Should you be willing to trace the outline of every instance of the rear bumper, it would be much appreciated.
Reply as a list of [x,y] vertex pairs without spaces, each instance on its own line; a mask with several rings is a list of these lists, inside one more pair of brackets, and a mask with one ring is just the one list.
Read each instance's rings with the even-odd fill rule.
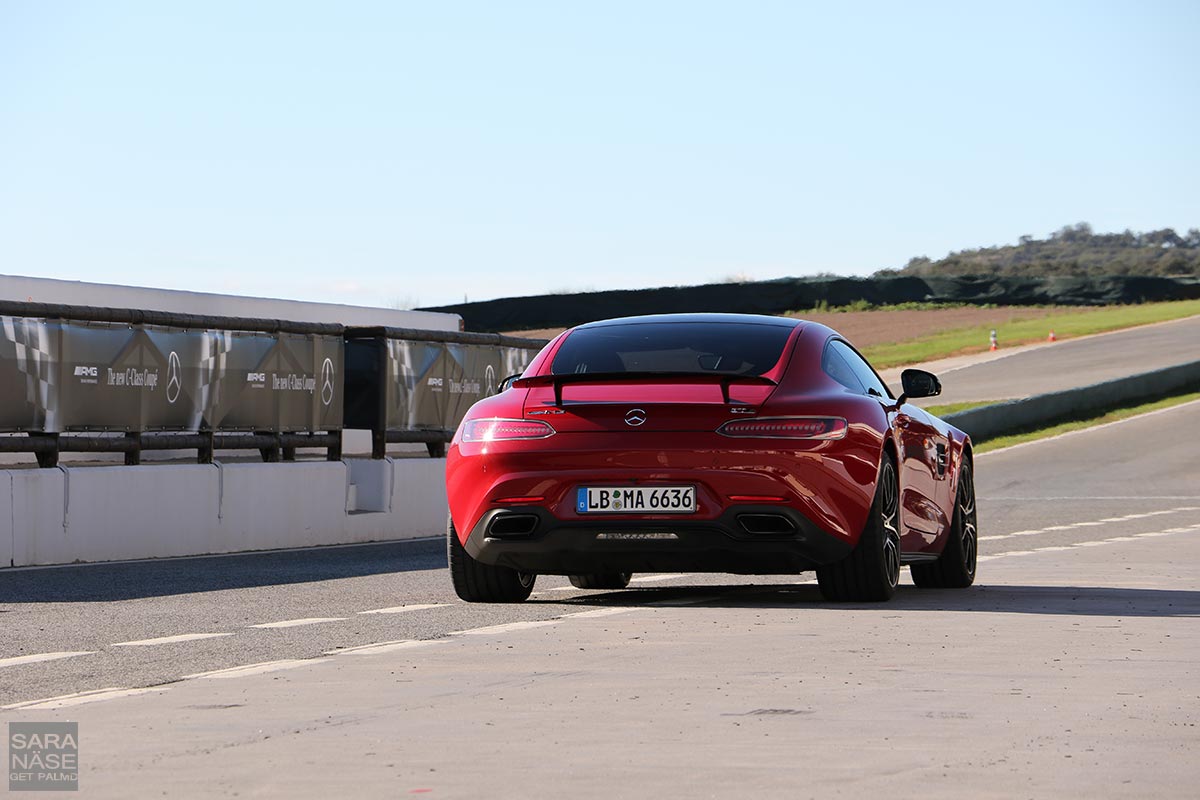
[[484,514],[467,539],[464,549],[480,562],[543,574],[583,574],[601,572],[714,572],[746,574],[794,574],[845,558],[852,548],[848,542],[822,530],[790,506],[748,505],[731,507],[715,519],[614,519],[560,520],[541,507],[515,507],[494,509]]

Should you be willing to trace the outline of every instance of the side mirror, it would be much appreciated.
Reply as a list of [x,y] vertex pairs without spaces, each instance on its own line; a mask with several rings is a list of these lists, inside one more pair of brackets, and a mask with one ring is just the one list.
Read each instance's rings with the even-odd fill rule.
[[897,402],[898,406],[903,404],[907,399],[937,396],[941,393],[941,386],[937,376],[932,373],[923,370],[910,368],[904,370],[901,374],[901,379],[903,392]]

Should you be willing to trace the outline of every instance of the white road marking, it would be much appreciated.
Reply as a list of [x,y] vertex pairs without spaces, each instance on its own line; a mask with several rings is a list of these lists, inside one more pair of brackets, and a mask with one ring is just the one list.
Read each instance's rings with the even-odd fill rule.
[[341,655],[373,655],[433,645],[446,641],[445,639],[433,639],[431,640],[401,640],[371,644],[327,651],[323,654],[328,656]]
[[645,583],[658,582],[676,579],[699,577],[697,573],[673,573],[671,574],[666,574],[642,576],[635,577],[630,580],[630,583]]
[[429,604],[416,604],[376,609],[357,612],[359,614],[395,614],[441,607],[447,606],[449,604],[435,603]]
[[[1019,496],[989,495],[987,499],[997,501],[1072,501],[1076,500],[1097,501],[1145,501],[1180,500],[1195,501],[1200,500],[1200,495],[1102,495],[1084,496],[1080,495],[1062,496]],[[1165,513],[1160,511],[1149,514]],[[1126,515],[1125,519],[1132,518]]]
[[583,591],[578,589],[572,585],[566,585],[564,586],[548,587],[532,594],[535,596],[545,594],[550,592],[569,591]]
[[85,655],[93,654],[95,651],[73,651],[69,652],[55,652],[12,657],[0,659],[0,668],[25,664],[56,660]]
[[1083,527],[1092,527],[1171,514],[1200,511],[1200,507],[1192,506],[1185,506],[1174,508],[1132,514],[1095,521],[1081,521],[1068,524],[1048,526],[1040,529],[1022,530],[1000,535],[980,536],[980,541],[994,541],[1017,537],[1036,535],[1048,532],[1068,530]]
[[345,620],[347,618],[303,618],[269,623],[258,624],[249,626],[249,628],[264,629],[276,629],[287,628]]
[[68,707],[150,693],[160,693],[168,691],[170,687],[160,686],[141,688],[109,688],[82,692],[7,705],[0,707],[5,710],[47,710]]
[[1032,550],[1010,551],[1000,553],[978,556],[977,561],[987,561],[1012,556],[1021,556],[1041,552],[1054,552],[1087,547],[1095,547],[1107,545],[1114,543],[1131,541],[1140,538],[1153,538],[1171,536],[1189,532],[1200,531],[1200,524],[1190,526],[1179,527],[1163,530],[1074,543],[1068,545],[1043,547]]
[[140,640],[127,641],[113,644],[114,647],[130,647],[151,646],[231,636],[235,634],[229,633],[196,633],[194,634],[184,634]]
[[493,635],[560,624],[563,618],[555,618],[546,620],[522,621],[451,632],[450,636],[469,635]]
[[299,659],[281,660],[245,665],[183,676],[184,679],[223,679],[243,677],[291,669],[326,662],[328,658],[315,658],[313,659]]
[[604,617],[628,613],[636,609],[633,607],[614,607],[612,608],[605,608],[563,615],[561,619],[584,619]]

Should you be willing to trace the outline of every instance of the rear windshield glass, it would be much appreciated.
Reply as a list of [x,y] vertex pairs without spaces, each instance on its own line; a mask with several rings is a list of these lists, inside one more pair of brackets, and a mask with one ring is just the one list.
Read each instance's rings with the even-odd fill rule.
[[570,334],[559,348],[552,365],[552,374],[643,372],[714,373],[758,376],[770,371],[778,362],[793,327],[762,324],[693,322],[672,322],[617,325],[579,329]]

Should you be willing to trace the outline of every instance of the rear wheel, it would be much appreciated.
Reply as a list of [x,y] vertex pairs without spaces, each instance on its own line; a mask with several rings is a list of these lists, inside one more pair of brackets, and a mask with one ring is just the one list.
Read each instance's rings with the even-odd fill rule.
[[896,468],[891,456],[886,452],[882,458],[876,492],[866,525],[856,547],[845,559],[817,569],[818,584],[823,597],[831,601],[875,602],[888,600],[892,597],[898,584],[900,569],[900,541],[898,532],[899,492]]
[[590,590],[599,589],[622,589],[627,588],[633,573],[605,572],[589,574],[568,576],[571,584],[577,588]]
[[960,471],[954,514],[949,537],[941,555],[936,562],[928,564],[915,564],[910,567],[911,576],[915,585],[922,588],[964,588],[972,585],[975,576],[978,544],[977,517],[972,467],[969,457],[964,456]]
[[448,550],[448,559],[453,585],[457,594],[462,600],[470,602],[513,603],[525,601],[531,593],[537,574],[519,572],[514,569],[481,563],[472,557],[465,549],[459,539],[452,520],[448,520],[447,528]]

